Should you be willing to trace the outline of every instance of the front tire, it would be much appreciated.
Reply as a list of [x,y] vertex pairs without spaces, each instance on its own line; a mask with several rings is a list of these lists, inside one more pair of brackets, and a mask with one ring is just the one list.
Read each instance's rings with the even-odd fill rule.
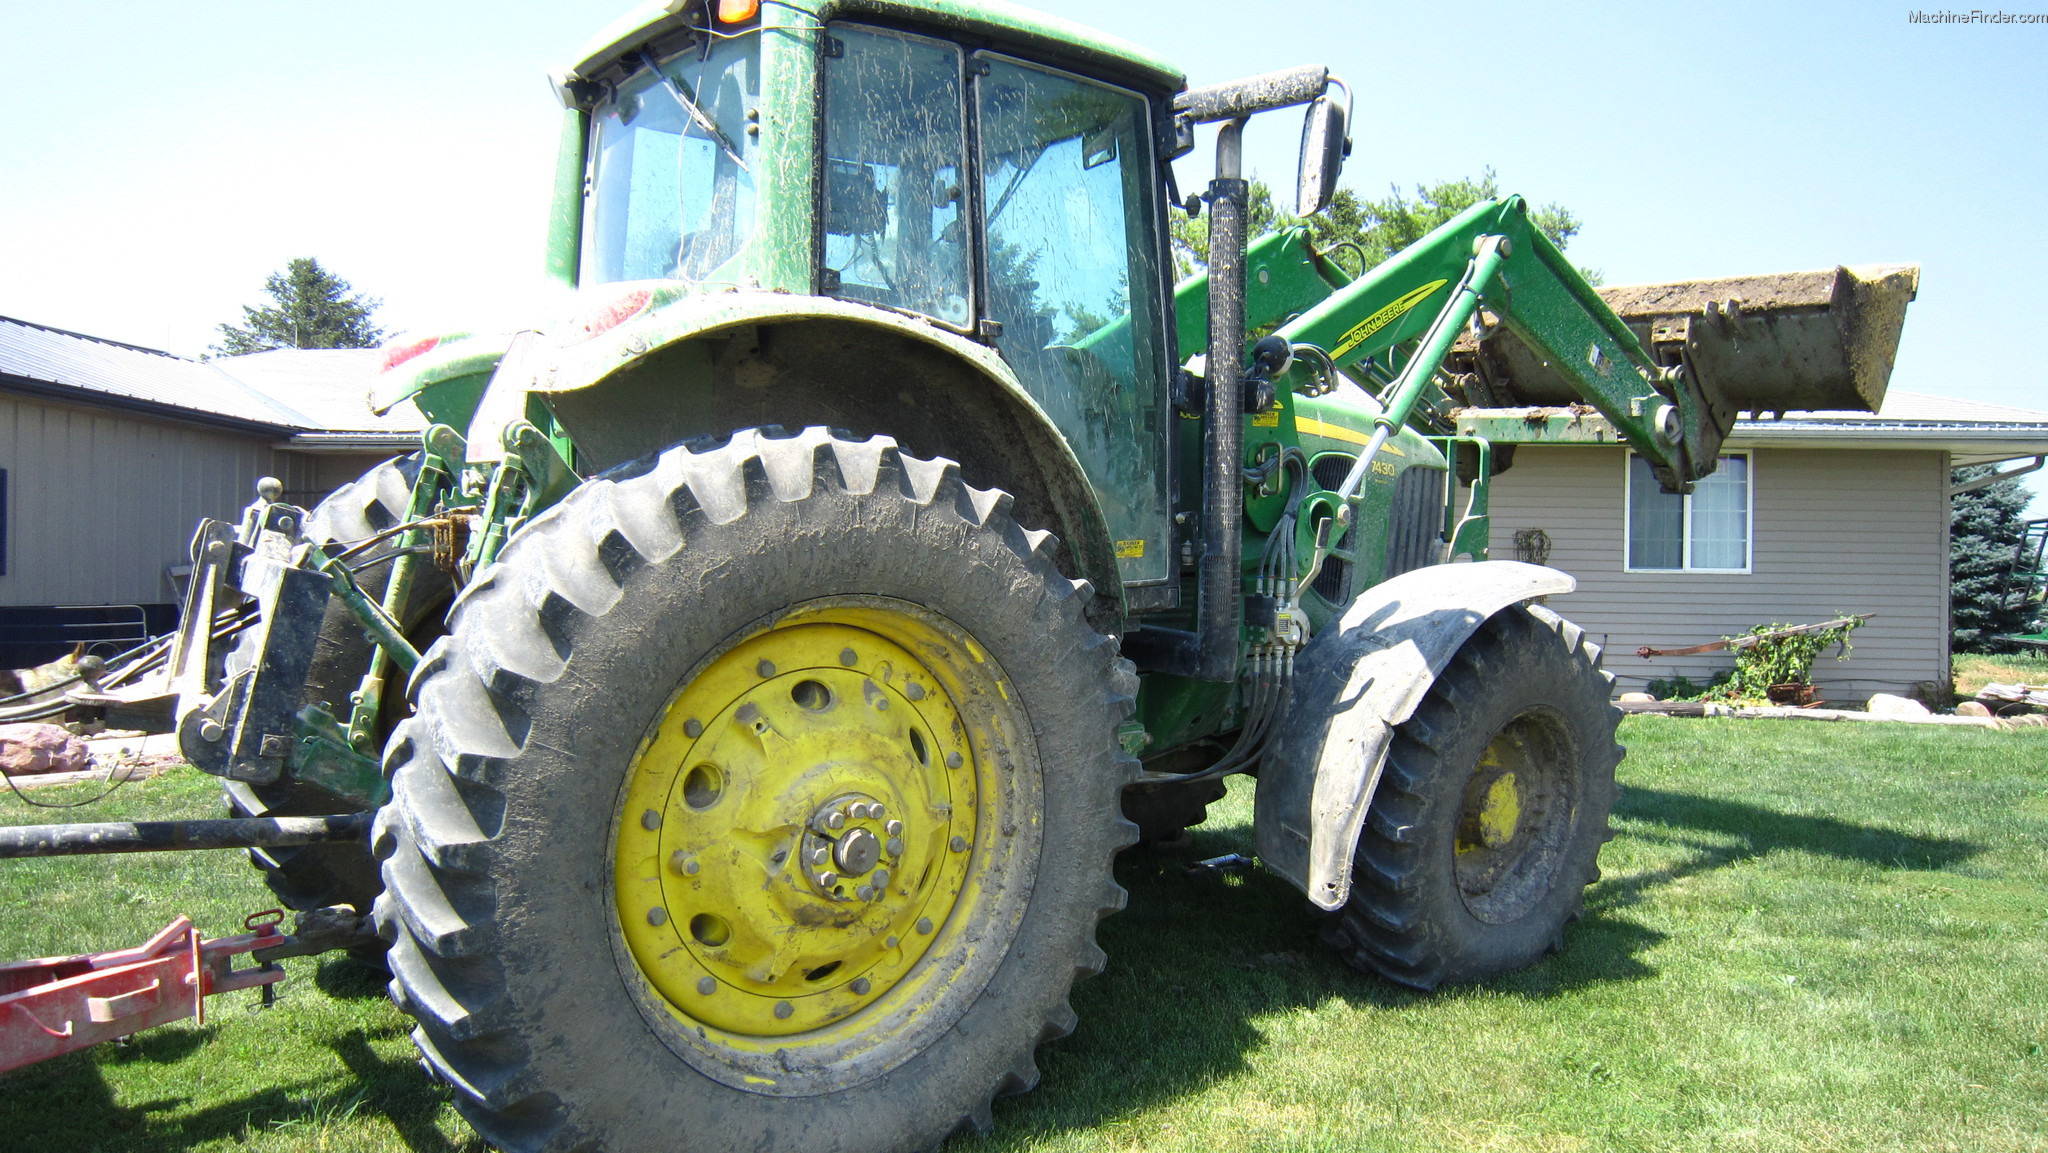
[[1351,965],[1417,989],[1475,981],[1515,971],[1562,947],[1565,925],[1579,915],[1585,887],[1598,878],[1597,859],[1616,794],[1614,771],[1624,751],[1614,741],[1620,713],[1608,702],[1612,677],[1600,669],[1599,651],[1578,628],[1539,605],[1510,607],[1487,620],[1459,650],[1410,719],[1397,728],[1386,767],[1359,839],[1350,899],[1325,925],[1324,938]]
[[1116,803],[1136,764],[1118,750],[1114,729],[1130,712],[1135,676],[1081,614],[1089,589],[1056,571],[1051,538],[1016,526],[1004,495],[965,486],[952,462],[912,459],[884,438],[850,442],[814,428],[792,438],[748,431],[707,452],[677,448],[589,483],[520,533],[464,593],[416,679],[419,715],[398,730],[387,756],[395,793],[373,836],[388,889],[377,905],[399,1002],[419,1020],[414,1036],[430,1065],[457,1088],[457,1107],[491,1143],[510,1150],[692,1148],[869,1151],[927,1148],[964,1123],[987,1126],[991,1098],[1035,1084],[1034,1046],[1071,1030],[1070,982],[1102,967],[1093,925],[1124,902],[1109,861],[1134,835]]

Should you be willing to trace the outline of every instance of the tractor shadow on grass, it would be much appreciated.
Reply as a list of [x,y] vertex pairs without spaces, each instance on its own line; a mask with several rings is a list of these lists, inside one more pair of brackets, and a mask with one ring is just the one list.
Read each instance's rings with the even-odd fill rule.
[[1760,806],[1695,794],[1624,786],[1614,810],[1615,819],[1633,826],[1626,835],[1647,841],[1681,845],[1692,853],[1682,861],[1596,884],[1588,893],[1588,908],[1602,913],[1640,903],[1651,891],[1677,881],[1781,851],[1800,851],[1891,869],[1940,869],[1979,854],[1981,847],[1965,841],[1918,835],[1821,816],[1789,814]]
[[1042,1080],[1035,1092],[999,1105],[994,1136],[956,1136],[947,1151],[1026,1148],[1070,1130],[1097,1130],[1245,1071],[1276,1016],[1333,1005],[1395,1013],[1422,1012],[1462,998],[1507,996],[1541,1000],[1656,975],[1643,956],[1667,937],[1626,914],[1661,886],[1778,851],[1798,850],[1890,868],[1934,868],[1966,859],[1979,851],[1975,845],[1683,793],[1626,788],[1615,812],[1631,836],[1670,837],[1694,851],[1677,864],[1600,881],[1589,890],[1586,916],[1568,929],[1566,950],[1522,971],[1475,986],[1420,994],[1348,968],[1318,939],[1320,916],[1290,884],[1266,873],[1188,873],[1190,863],[1232,852],[1252,853],[1250,826],[1199,827],[1179,849],[1127,852],[1117,861],[1116,876],[1131,894],[1128,909],[1101,924],[1097,937],[1112,959],[1104,975],[1077,985],[1071,1000],[1082,1023],[1077,1034],[1038,1051]]
[[1179,849],[1127,851],[1117,862],[1116,875],[1131,895],[1127,909],[1099,925],[1098,939],[1111,958],[1105,974],[1077,985],[1071,1000],[1082,1023],[1077,1034],[1038,1050],[1041,1084],[1032,1093],[998,1106],[993,1137],[956,1136],[946,1151],[1025,1148],[1065,1130],[1093,1130],[1245,1071],[1248,1055],[1268,1045],[1267,1024],[1277,1015],[1341,1004],[1368,1011],[1407,1012],[1464,996],[1508,994],[1542,1000],[1590,985],[1639,979],[1653,973],[1637,956],[1665,939],[1661,933],[1622,918],[1590,916],[1572,928],[1567,950],[1527,970],[1477,987],[1422,994],[1351,969],[1319,940],[1321,916],[1292,885],[1267,873],[1188,872],[1191,863],[1231,852],[1252,852],[1250,826],[1197,830]]

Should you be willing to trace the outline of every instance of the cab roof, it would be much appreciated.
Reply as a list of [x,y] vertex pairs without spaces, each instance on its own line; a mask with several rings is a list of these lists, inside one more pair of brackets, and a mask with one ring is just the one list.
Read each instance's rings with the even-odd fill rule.
[[[797,28],[838,19],[870,20],[988,42],[989,46],[1024,52],[1045,63],[1060,65],[1164,96],[1185,87],[1184,72],[1147,49],[1080,24],[1001,0],[817,0],[808,10],[785,4],[763,4],[763,19],[772,25]],[[584,47],[565,79],[590,79],[655,38],[693,26],[701,18],[702,0],[649,0],[612,23]]]

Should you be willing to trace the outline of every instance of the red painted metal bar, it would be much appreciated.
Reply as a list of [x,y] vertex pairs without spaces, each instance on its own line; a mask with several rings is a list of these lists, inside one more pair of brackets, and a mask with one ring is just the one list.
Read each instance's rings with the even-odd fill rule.
[[188,1017],[205,1020],[205,998],[225,992],[268,985],[283,979],[283,969],[268,966],[235,970],[232,957],[281,942],[281,911],[271,910],[245,918],[246,933],[222,939],[203,939],[190,920],[182,915],[143,945],[125,950],[0,964],[0,1073]]

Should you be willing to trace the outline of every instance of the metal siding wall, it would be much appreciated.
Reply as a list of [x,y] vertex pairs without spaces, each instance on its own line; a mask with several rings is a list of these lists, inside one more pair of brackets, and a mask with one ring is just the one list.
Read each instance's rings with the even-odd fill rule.
[[1633,654],[1638,646],[1683,647],[1737,634],[1766,621],[1808,623],[1847,613],[1875,612],[1877,616],[1851,636],[1851,657],[1840,663],[1825,653],[1815,667],[1815,682],[1835,702],[1859,702],[1878,691],[1903,693],[1915,682],[1948,676],[1947,453],[1937,451],[1757,450],[1752,453],[1755,517],[1751,574],[1623,573],[1623,455],[1618,449],[1524,448],[1510,471],[1496,482],[1491,512],[1495,556],[1519,528],[1542,528],[1553,540],[1549,563],[1578,577],[1579,589],[1551,606],[1583,626],[1607,647],[1607,668],[1618,676],[1617,691],[1640,690],[1648,679],[1683,673],[1699,681],[1733,662],[1726,654],[1644,660]]
[[190,428],[117,413],[0,395],[0,466],[9,470],[8,566],[0,581],[0,605],[161,603],[173,599],[162,575],[165,565],[185,562],[192,532],[201,516],[231,520],[251,497],[256,476],[279,475],[290,487],[296,474],[311,479],[308,461],[276,450],[265,438]]

